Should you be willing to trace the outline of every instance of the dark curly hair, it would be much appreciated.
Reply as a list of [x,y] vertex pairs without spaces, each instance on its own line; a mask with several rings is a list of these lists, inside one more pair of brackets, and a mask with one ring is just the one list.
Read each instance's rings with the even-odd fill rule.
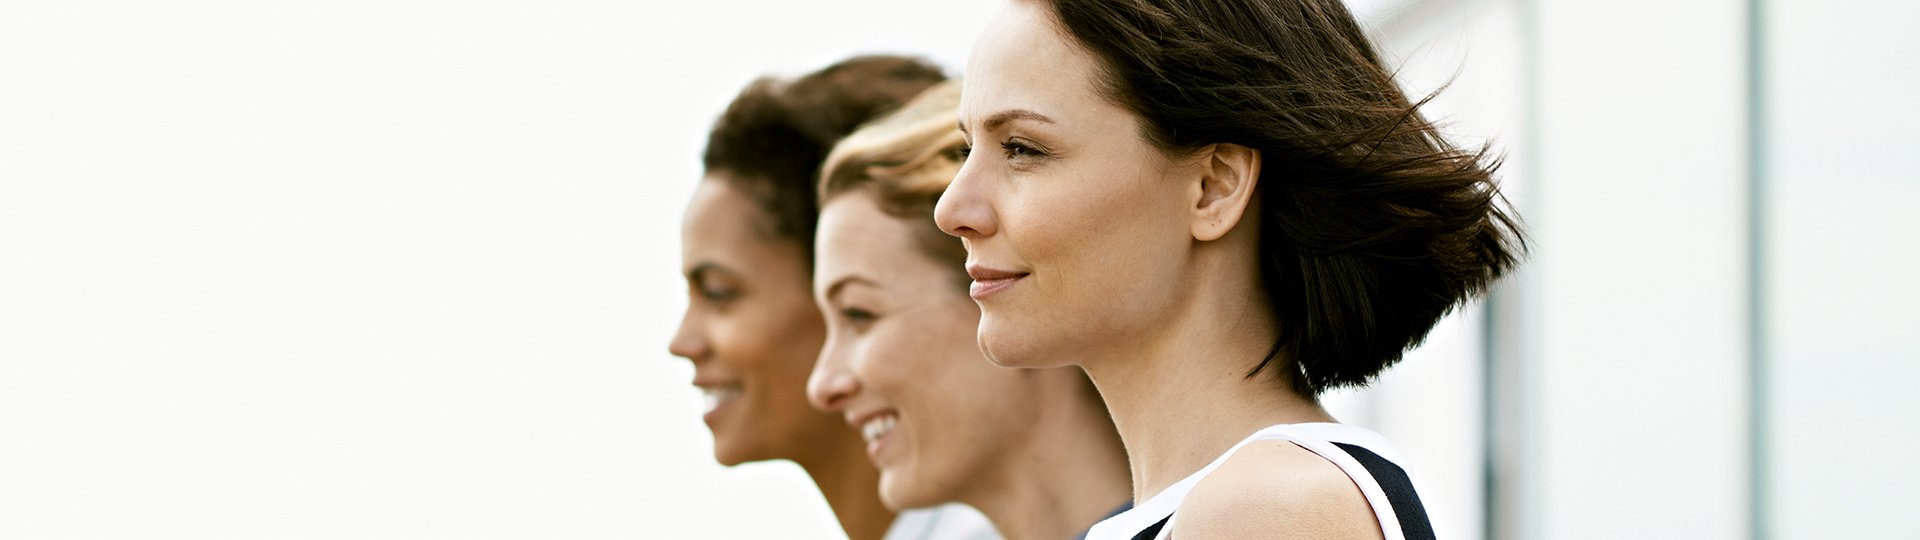
[[1499,162],[1485,150],[1453,147],[1418,110],[1430,98],[1409,102],[1340,0],[1043,0],[1065,34],[1092,53],[1101,67],[1098,84],[1107,99],[1141,116],[1146,139],[1173,155],[1218,143],[1234,143],[1260,151],[1263,163],[1257,187],[1261,285],[1278,321],[1278,337],[1270,353],[1246,375],[1250,378],[1276,362],[1296,392],[1310,396],[1334,387],[1363,385],[1420,343],[1439,319],[1513,267],[1527,246],[1515,216],[1506,208],[1493,176]]
[[792,243],[804,253],[810,269],[818,210],[815,186],[819,168],[834,144],[861,124],[897,108],[927,88],[947,79],[938,67],[922,59],[885,55],[867,55],[848,59],[790,81],[766,77],[749,84],[716,121],[710,133],[703,160],[707,173],[720,173],[748,193],[771,218],[771,233]]

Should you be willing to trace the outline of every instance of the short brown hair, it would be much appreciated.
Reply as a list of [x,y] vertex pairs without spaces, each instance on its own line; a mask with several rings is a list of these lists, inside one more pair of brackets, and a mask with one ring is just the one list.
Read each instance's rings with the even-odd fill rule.
[[1106,98],[1140,116],[1145,139],[1172,155],[1219,143],[1232,143],[1259,150],[1263,163],[1257,185],[1260,280],[1279,326],[1274,349],[1247,374],[1250,378],[1277,359],[1295,391],[1310,396],[1333,387],[1363,385],[1422,341],[1439,319],[1511,268],[1526,247],[1516,219],[1505,209],[1493,176],[1499,162],[1486,152],[1453,147],[1418,110],[1427,100],[1409,103],[1345,6],[1337,0],[1038,0],[1048,7],[1064,34],[1093,54],[1101,68],[1096,82]]
[[923,222],[916,232],[924,252],[950,267],[963,290],[969,280],[962,270],[968,253],[961,241],[942,232],[934,221],[934,207],[961,167],[960,149],[965,145],[962,134],[956,129],[961,86],[956,79],[932,87],[895,112],[867,124],[840,142],[831,152],[820,176],[819,200],[824,203],[837,196],[862,189],[872,193],[881,209],[892,216]]
[[792,242],[805,256],[810,270],[818,208],[815,190],[815,175],[831,147],[860,124],[896,108],[928,87],[947,79],[938,67],[922,59],[899,56],[867,55],[848,59],[796,79],[761,78],[747,86],[713,125],[704,154],[704,168],[710,173],[720,172],[752,196],[773,220],[768,224],[776,236]]

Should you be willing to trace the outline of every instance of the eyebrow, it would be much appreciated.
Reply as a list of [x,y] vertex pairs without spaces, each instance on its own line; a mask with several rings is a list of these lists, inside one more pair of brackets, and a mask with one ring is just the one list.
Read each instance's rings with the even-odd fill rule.
[[850,284],[859,283],[874,287],[879,287],[878,283],[874,281],[858,275],[850,275],[838,279],[828,286],[821,297],[830,301],[841,289]]
[[[994,113],[982,121],[983,127],[989,130],[994,129],[1012,121],[1023,120],[1049,124],[1057,124],[1053,119],[1040,113],[1025,109],[1011,109]],[[958,126],[963,133],[967,132],[963,119]]]
[[688,280],[698,282],[703,281],[707,275],[717,273],[730,273],[727,269],[713,262],[701,262],[683,272]]

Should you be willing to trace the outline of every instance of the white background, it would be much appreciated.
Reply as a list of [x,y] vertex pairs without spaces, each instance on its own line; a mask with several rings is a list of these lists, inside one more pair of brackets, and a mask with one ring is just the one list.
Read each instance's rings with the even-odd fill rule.
[[[709,123],[744,84],[761,74],[797,75],[858,52],[924,53],[955,72],[997,2],[468,2],[404,0],[313,3],[0,2],[0,538],[835,538],[838,529],[803,473],[786,463],[715,466],[687,366],[664,351],[683,304],[677,231]],[[1354,3],[1415,94],[1455,81],[1432,110],[1472,143],[1488,136],[1509,156],[1508,183],[1535,234],[1536,255],[1503,290],[1490,328],[1472,311],[1450,321],[1371,391],[1330,397],[1341,418],[1387,432],[1429,482],[1437,525],[1456,536],[1741,538],[1767,526],[1777,537],[1911,536],[1900,516],[1920,466],[1881,458],[1920,452],[1912,421],[1920,369],[1915,345],[1920,187],[1912,168],[1916,41],[1902,36],[1914,10],[1901,2],[1767,0],[1764,159],[1752,160],[1746,1],[1384,1]],[[1754,343],[1768,361],[1757,422],[1747,391]],[[1766,178],[1759,224],[1745,203],[1755,162]],[[1484,387],[1482,335],[1496,337],[1495,389]],[[1763,232],[1759,286],[1749,281],[1752,232]],[[1760,520],[1745,499],[1755,485],[1766,488]],[[1750,459],[1755,425],[1767,446],[1758,466]],[[1746,315],[1764,307],[1758,339]]]
[[706,127],[740,88],[761,73],[799,74],[860,51],[927,53],[955,70],[993,6],[884,2],[412,2],[8,2],[0,5],[0,538],[627,538],[832,537],[838,529],[799,469],[780,463],[722,469],[713,463],[687,366],[664,352],[685,298],[677,267],[679,212],[695,183]]

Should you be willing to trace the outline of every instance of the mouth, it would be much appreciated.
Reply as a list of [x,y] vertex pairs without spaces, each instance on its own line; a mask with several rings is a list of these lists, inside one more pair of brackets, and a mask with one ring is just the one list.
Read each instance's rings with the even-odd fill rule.
[[969,296],[976,300],[981,300],[1011,287],[1018,281],[1030,275],[1030,273],[1002,270],[975,264],[967,264],[966,269],[968,275],[973,281],[969,290]]
[[742,389],[738,384],[708,385],[697,385],[702,393],[704,401],[703,412],[703,418],[710,426],[720,414],[743,394]]
[[858,430],[862,438],[867,444],[867,451],[869,458],[877,464],[879,460],[879,454],[886,446],[889,436],[898,424],[899,420],[898,414],[892,410],[866,416],[862,419],[852,422]]

